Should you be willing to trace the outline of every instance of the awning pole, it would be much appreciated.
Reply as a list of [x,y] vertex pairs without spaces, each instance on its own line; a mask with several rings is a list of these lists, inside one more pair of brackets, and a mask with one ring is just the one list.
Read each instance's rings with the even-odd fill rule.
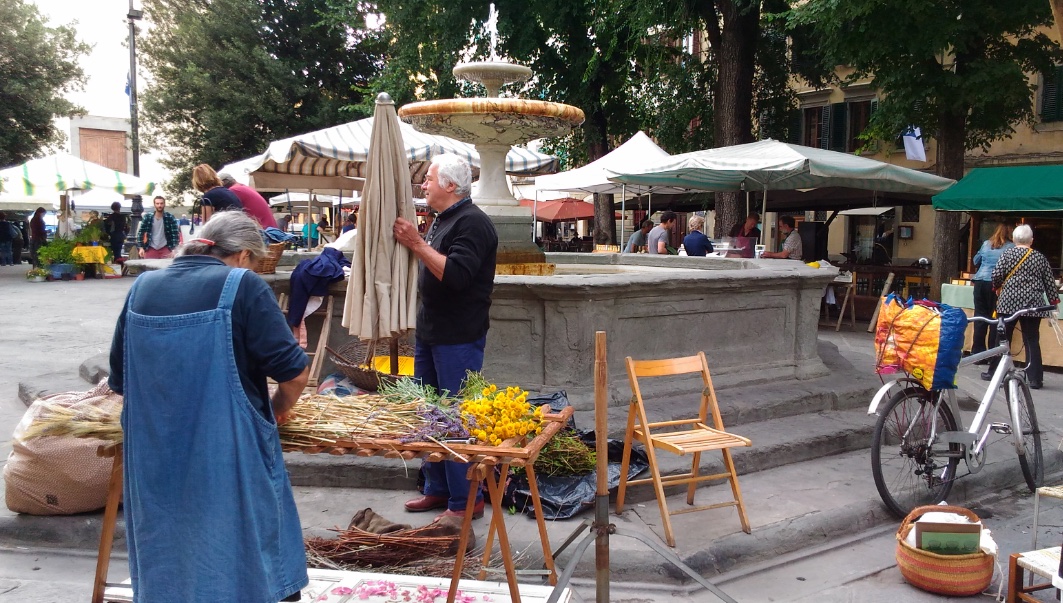
[[621,229],[619,241],[622,250],[625,243],[625,239],[626,213],[626,183],[622,183],[622,201],[621,224]]
[[[762,205],[761,219],[764,220],[766,215],[767,199],[767,188],[764,188],[763,192]],[[766,236],[767,228],[761,228],[761,244],[766,244]]]
[[536,222],[537,220],[537,208],[539,191],[537,188],[535,191],[535,197],[533,201],[533,214],[531,238],[532,243],[535,243],[537,226]]

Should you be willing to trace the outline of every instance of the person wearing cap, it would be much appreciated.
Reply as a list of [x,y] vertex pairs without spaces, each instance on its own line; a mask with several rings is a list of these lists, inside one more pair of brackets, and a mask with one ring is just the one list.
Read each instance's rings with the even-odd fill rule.
[[239,183],[229,173],[220,173],[219,178],[223,186],[236,195],[242,204],[245,212],[258,222],[261,228],[277,228],[278,224],[272,213],[269,205],[265,198],[252,188]]
[[[194,601],[238,601],[246,603],[297,601],[308,580],[302,531],[282,453],[277,427],[296,403],[309,378],[309,359],[292,335],[272,290],[251,268],[267,251],[256,222],[242,212],[219,212],[197,232],[199,236],[180,246],[170,267],[141,274],[131,288],[117,322],[110,352],[109,388],[124,396],[122,412],[124,484],[123,499],[130,575],[135,600],[156,603],[184,603]],[[271,396],[267,378],[280,384]]]
[[193,187],[203,194],[201,205],[204,223],[208,222],[213,215],[219,212],[235,209],[243,209],[242,203],[235,193],[224,187],[216,172],[209,165],[200,164],[193,168],[192,179]]
[[104,220],[104,232],[107,234],[113,258],[117,262],[122,256],[125,241],[128,231],[128,220],[122,213],[121,203],[116,201],[111,204],[111,212]]
[[137,244],[141,251],[141,256],[145,259],[163,259],[172,258],[174,250],[180,242],[179,226],[175,217],[170,213],[165,211],[165,198],[157,195],[153,200],[154,212],[143,218],[137,237]]

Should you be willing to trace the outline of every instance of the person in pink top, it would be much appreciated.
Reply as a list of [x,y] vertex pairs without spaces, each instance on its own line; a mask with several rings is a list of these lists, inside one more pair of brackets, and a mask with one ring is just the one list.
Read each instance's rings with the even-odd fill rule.
[[229,173],[221,173],[219,177],[223,185],[237,196],[243,205],[244,212],[257,221],[262,229],[269,228],[277,228],[277,223],[267,202],[258,192],[248,186],[237,183]]

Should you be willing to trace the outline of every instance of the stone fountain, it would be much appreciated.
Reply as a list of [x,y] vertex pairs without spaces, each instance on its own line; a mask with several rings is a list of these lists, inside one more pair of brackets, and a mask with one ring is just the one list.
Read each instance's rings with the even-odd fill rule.
[[530,208],[521,206],[511,193],[506,181],[505,159],[510,147],[540,138],[564,136],[585,120],[584,113],[578,108],[560,103],[514,98],[499,98],[499,90],[504,84],[527,81],[533,73],[528,67],[499,59],[496,53],[497,37],[497,14],[492,4],[488,27],[491,34],[491,60],[458,64],[452,71],[458,79],[483,84],[487,90],[487,98],[463,98],[426,101],[405,105],[398,112],[400,118],[426,133],[443,135],[475,145],[480,157],[480,174],[472,199],[492,218],[499,236],[497,274],[547,275],[553,273],[553,266],[545,262],[545,256],[531,240],[533,218]]

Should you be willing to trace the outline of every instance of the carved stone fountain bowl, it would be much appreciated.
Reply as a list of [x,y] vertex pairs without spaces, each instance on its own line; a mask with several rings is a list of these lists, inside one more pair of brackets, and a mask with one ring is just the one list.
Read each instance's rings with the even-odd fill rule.
[[443,135],[466,142],[477,144],[510,145],[519,144],[538,138],[564,136],[586,119],[583,111],[576,107],[559,103],[513,98],[459,98],[417,102],[405,105],[398,112],[399,116],[418,130],[426,133]]

